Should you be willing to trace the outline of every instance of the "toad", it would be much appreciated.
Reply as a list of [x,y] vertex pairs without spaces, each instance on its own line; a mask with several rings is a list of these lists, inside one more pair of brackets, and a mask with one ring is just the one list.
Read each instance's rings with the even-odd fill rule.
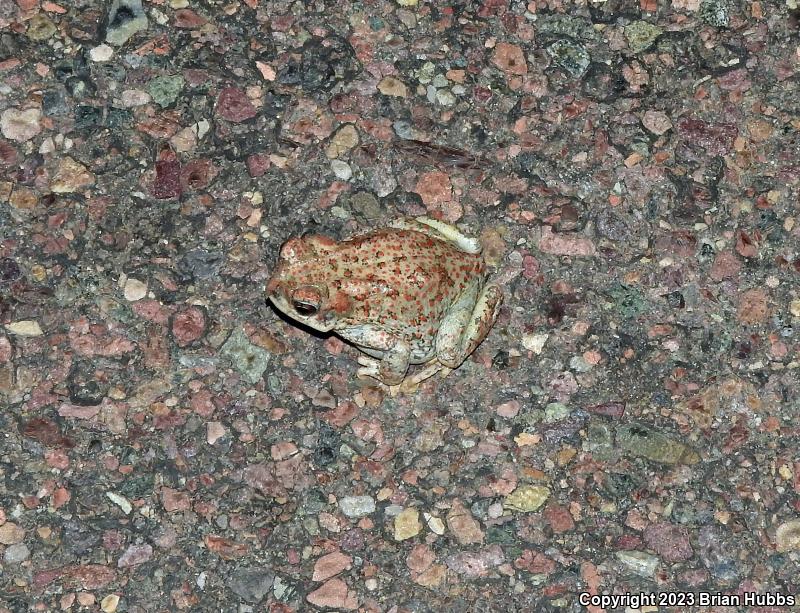
[[[386,227],[339,242],[320,234],[290,238],[281,248],[278,263],[266,287],[267,296],[275,307],[292,319],[318,331],[335,333],[367,354],[359,357],[358,377],[371,377],[389,386],[396,386],[405,380],[414,385],[444,369],[446,374],[460,365],[484,339],[496,319],[502,299],[500,287],[489,281],[479,242],[464,235],[454,226],[426,217],[397,219]],[[426,366],[406,380],[409,365]]]

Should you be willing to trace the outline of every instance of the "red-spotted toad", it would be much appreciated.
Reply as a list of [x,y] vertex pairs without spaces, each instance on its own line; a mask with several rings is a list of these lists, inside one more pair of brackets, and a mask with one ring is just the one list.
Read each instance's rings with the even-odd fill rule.
[[415,384],[443,369],[456,369],[483,340],[495,321],[502,299],[500,287],[487,281],[487,271],[478,241],[464,236],[454,226],[420,216],[416,219],[402,218],[383,228],[340,242],[318,234],[291,238],[281,248],[279,261],[265,290],[274,306],[291,318],[321,332],[334,332],[367,354],[359,359],[358,375],[372,377],[387,385],[396,386],[404,380],[410,364],[428,364],[409,380]]

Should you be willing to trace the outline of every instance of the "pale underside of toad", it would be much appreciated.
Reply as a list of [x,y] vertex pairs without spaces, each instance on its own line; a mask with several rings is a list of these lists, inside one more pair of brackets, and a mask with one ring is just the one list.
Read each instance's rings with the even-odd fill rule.
[[360,357],[358,375],[372,377],[390,387],[403,383],[410,365],[425,364],[425,368],[407,380],[412,386],[442,370],[447,373],[461,364],[483,340],[495,321],[502,299],[500,288],[487,280],[487,272],[478,241],[464,236],[457,228],[439,221],[421,217],[398,219],[386,227],[340,242],[318,234],[292,238],[282,246],[278,263],[266,288],[267,295],[275,307],[292,319],[321,332],[334,332],[366,354]]

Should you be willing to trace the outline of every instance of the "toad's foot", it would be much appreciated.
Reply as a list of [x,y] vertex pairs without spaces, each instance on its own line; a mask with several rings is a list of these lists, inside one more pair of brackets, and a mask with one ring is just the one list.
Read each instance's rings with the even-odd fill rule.
[[379,376],[380,368],[380,360],[375,359],[364,355],[359,355],[357,359],[358,363],[361,367],[357,371],[357,376],[361,378],[369,377],[381,381]]
[[452,372],[453,369],[447,367],[436,361],[432,361],[421,370],[406,378],[398,385],[388,386],[391,398],[400,395],[413,395],[418,391],[421,383],[434,376],[438,373],[441,373],[441,378],[445,377]]
[[406,342],[398,341],[394,346],[383,354],[381,361],[363,354],[358,357],[358,362],[361,366],[356,373],[358,377],[371,377],[384,384],[390,386],[400,384],[405,377],[409,364],[410,346]]

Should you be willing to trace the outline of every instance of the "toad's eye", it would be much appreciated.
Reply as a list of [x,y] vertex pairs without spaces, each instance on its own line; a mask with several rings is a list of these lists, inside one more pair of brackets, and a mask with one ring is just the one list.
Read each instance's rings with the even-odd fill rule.
[[296,288],[292,294],[291,299],[292,306],[299,315],[307,317],[312,316],[318,313],[322,300],[322,296],[321,291],[317,287],[310,285],[304,285]]
[[305,302],[295,301],[294,300],[293,305],[294,310],[299,314],[303,316],[311,316],[317,313],[318,309],[317,305]]

